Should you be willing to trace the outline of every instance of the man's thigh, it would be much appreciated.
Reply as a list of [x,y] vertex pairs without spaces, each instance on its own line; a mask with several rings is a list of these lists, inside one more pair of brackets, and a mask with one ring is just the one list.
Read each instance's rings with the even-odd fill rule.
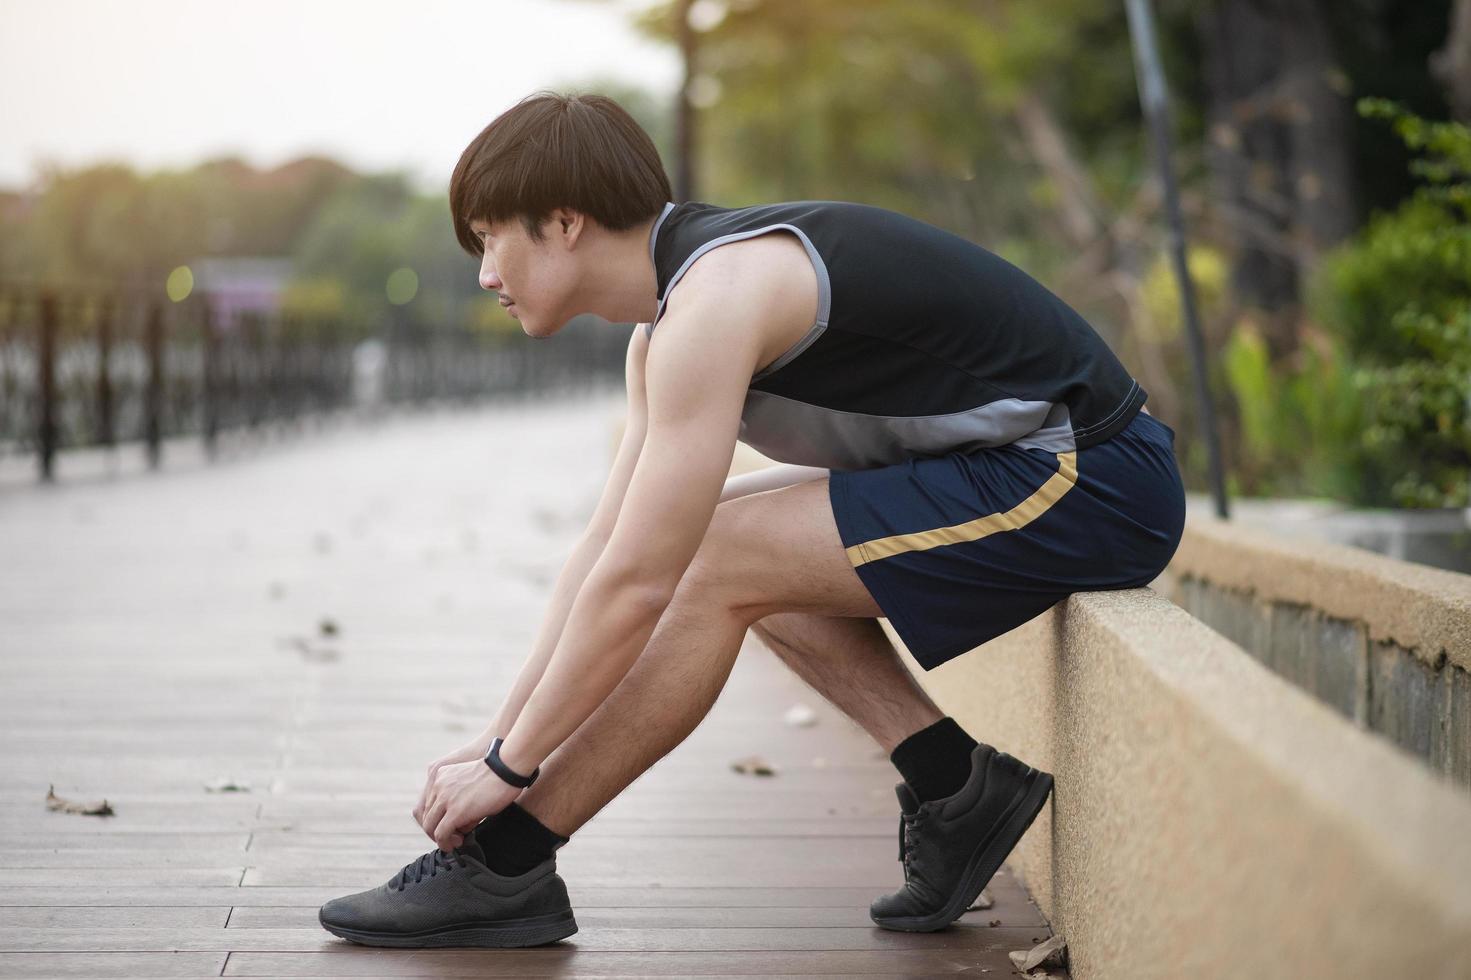
[[880,617],[884,614],[855,571],[840,538],[828,495],[828,478],[821,478],[731,499],[718,505],[700,548],[679,588],[715,597],[752,622],[776,612],[804,612],[847,617]]

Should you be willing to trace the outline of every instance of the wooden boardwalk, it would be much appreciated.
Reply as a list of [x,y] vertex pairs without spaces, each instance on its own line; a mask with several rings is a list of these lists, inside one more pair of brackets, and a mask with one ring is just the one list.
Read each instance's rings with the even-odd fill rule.
[[[205,465],[185,461],[159,474],[0,491],[0,969],[0,977],[289,977],[1017,975],[1006,953],[1031,947],[1051,932],[1008,868],[992,881],[993,909],[969,912],[947,932],[914,935],[878,930],[866,916],[870,898],[898,887],[896,774],[874,744],[750,638],[716,707],[698,730],[557,852],[581,931],[551,948],[496,951],[386,951],[353,946],[319,929],[315,911],[327,898],[380,883],[432,844],[410,817],[426,762],[461,743],[487,721],[526,654],[555,575],[596,502],[607,467],[609,416],[621,399],[589,398],[570,404],[495,408],[391,422],[374,431],[347,429]],[[111,818],[47,811],[49,783],[65,799],[109,801]],[[755,752],[779,770],[770,778],[735,773],[729,761]],[[815,709],[817,724],[794,728],[782,716],[799,701]]]

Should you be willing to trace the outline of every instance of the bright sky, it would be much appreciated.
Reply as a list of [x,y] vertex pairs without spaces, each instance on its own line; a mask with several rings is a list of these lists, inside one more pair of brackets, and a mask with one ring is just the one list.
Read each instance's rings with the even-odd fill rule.
[[644,41],[629,27],[633,11],[649,5],[647,0],[28,0],[0,1],[0,187],[17,190],[35,180],[42,159],[71,166],[118,158],[144,169],[187,166],[211,156],[235,152],[257,166],[270,167],[305,153],[327,154],[364,171],[405,167],[424,189],[443,189],[464,145],[498,113],[535,89],[575,87],[584,80],[608,76],[661,93],[674,90],[680,69],[676,50]]

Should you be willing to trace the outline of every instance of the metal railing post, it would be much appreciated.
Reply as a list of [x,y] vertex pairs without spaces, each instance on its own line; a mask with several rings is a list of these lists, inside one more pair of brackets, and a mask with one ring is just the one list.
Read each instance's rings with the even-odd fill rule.
[[41,294],[40,305],[37,369],[37,388],[39,404],[37,436],[41,480],[50,482],[54,479],[53,464],[57,446],[56,381],[56,351],[58,328],[57,298],[54,292],[47,290]]
[[151,307],[147,323],[145,338],[149,367],[148,379],[145,394],[145,436],[149,468],[158,469],[161,460],[162,418],[164,390],[164,337],[163,312],[160,304],[156,300]]
[[104,297],[100,310],[97,331],[97,344],[98,360],[96,397],[98,426],[97,441],[102,445],[110,448],[116,445],[113,392],[110,373],[113,319],[115,314],[113,297]]

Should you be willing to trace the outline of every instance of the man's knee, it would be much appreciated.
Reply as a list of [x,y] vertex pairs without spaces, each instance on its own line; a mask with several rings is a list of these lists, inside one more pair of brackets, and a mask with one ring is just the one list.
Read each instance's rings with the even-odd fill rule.
[[708,602],[715,599],[736,612],[760,598],[752,583],[750,543],[755,532],[749,522],[753,517],[741,498],[718,504],[700,546],[680,582],[676,594]]

